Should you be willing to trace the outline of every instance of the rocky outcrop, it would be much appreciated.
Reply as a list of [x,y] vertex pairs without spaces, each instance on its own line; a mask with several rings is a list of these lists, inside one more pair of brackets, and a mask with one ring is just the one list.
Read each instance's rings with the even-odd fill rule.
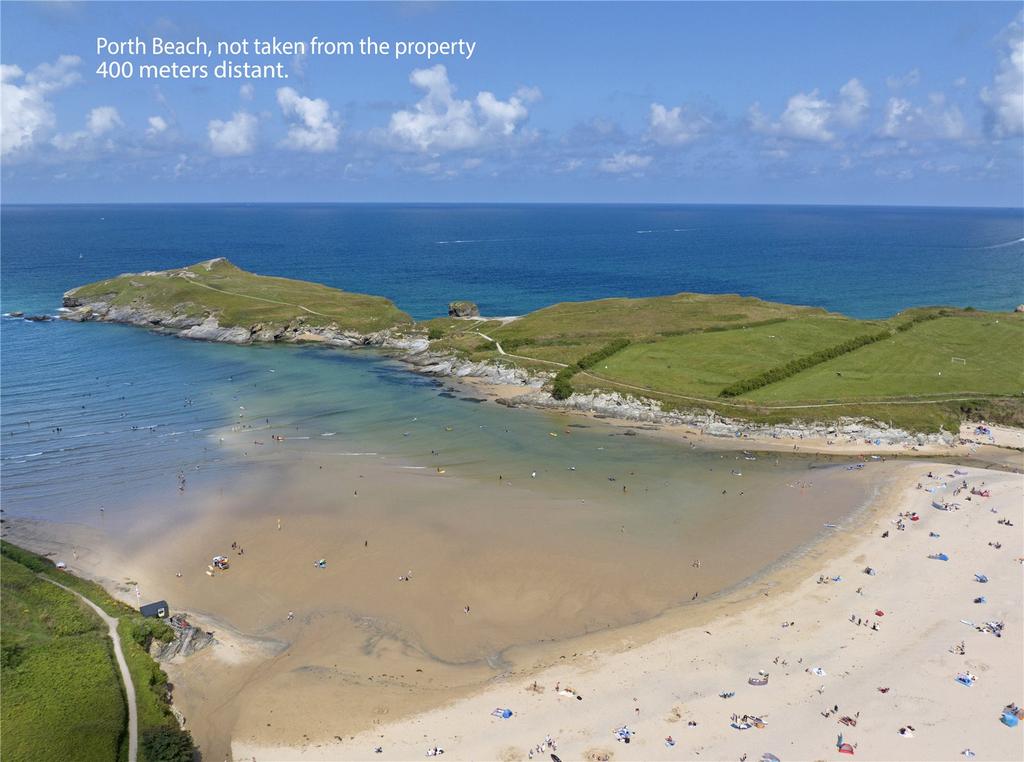
[[448,304],[448,313],[449,317],[463,318],[468,317],[478,317],[480,313],[478,305],[470,301],[454,301]]
[[615,393],[575,393],[565,400],[557,400],[545,391],[536,390],[502,402],[509,406],[523,405],[531,407],[589,413],[612,418],[651,424],[674,424],[694,427],[711,436],[733,438],[753,437],[778,439],[827,438],[877,442],[887,446],[918,445],[932,445],[949,446],[956,443],[957,435],[943,431],[931,434],[917,434],[876,422],[849,418],[842,418],[835,422],[821,423],[760,424],[722,416],[712,410],[664,411],[658,401]]
[[299,317],[286,324],[258,323],[248,326],[221,326],[217,315],[208,312],[194,314],[194,305],[188,304],[177,305],[174,311],[156,310],[140,302],[127,305],[114,305],[105,301],[86,302],[76,297],[73,290],[64,295],[61,319],[78,322],[95,321],[123,323],[171,333],[182,338],[236,344],[269,343],[320,343],[343,348],[374,347],[410,354],[422,353],[430,346],[426,337],[418,334],[406,335],[394,333],[389,329],[369,334],[340,329],[336,324],[322,325],[310,322],[308,318]]
[[532,375],[523,369],[502,364],[498,362],[473,362],[451,355],[426,352],[421,352],[400,357],[417,372],[427,375],[456,378],[476,378],[493,384],[522,386],[526,389],[540,390],[546,379],[542,376]]

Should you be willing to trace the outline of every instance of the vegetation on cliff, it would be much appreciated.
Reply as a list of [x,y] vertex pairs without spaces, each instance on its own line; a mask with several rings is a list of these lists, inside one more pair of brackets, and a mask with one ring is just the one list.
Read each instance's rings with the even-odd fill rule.
[[315,283],[253,274],[237,267],[226,259],[220,258],[182,268],[163,271],[124,275],[78,287],[64,296],[66,305],[101,303],[120,308],[146,310],[196,318],[214,315],[221,327],[249,327],[262,324],[279,326],[300,322],[313,326],[335,325],[338,330],[367,334],[412,323],[411,318],[386,298],[344,291]]
[[2,691],[0,753],[4,760],[74,759],[119,760],[127,757],[127,713],[125,697],[105,624],[73,594],[42,579],[48,577],[84,595],[111,616],[118,617],[120,642],[136,689],[140,735],[144,737],[139,760],[151,762],[173,758],[147,753],[147,744],[159,739],[165,747],[173,738],[175,748],[191,747],[191,738],[179,729],[168,705],[166,676],[147,651],[152,640],[169,640],[174,633],[161,621],[143,618],[138,611],[110,597],[101,586],[57,569],[52,561],[5,542],[0,542],[0,606],[3,625],[0,635]]

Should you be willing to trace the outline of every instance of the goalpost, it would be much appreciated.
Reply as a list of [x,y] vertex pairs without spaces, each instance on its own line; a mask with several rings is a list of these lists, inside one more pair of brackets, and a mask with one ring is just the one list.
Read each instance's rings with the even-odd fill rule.
[[951,362],[954,364],[966,365],[968,361],[964,358],[953,356],[955,357],[951,357]]

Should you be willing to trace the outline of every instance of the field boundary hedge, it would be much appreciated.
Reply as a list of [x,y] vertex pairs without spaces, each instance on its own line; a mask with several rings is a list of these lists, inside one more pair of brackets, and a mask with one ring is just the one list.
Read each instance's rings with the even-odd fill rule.
[[774,367],[754,376],[739,380],[726,387],[719,393],[719,397],[732,398],[783,380],[805,370],[863,347],[890,337],[896,333],[908,330],[916,324],[940,317],[938,311],[919,314],[890,328],[873,334],[863,334],[841,343]]
[[630,340],[623,338],[614,340],[600,349],[591,352],[557,373],[554,379],[552,390],[552,396],[556,399],[563,400],[571,396],[575,392],[570,380],[576,373],[586,370],[622,350],[630,344]]

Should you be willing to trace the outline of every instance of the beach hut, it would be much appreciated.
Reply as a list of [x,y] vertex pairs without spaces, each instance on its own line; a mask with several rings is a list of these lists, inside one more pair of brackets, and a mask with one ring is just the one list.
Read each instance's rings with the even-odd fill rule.
[[140,606],[140,612],[144,617],[161,618],[167,618],[169,614],[169,607],[166,601],[162,600]]

